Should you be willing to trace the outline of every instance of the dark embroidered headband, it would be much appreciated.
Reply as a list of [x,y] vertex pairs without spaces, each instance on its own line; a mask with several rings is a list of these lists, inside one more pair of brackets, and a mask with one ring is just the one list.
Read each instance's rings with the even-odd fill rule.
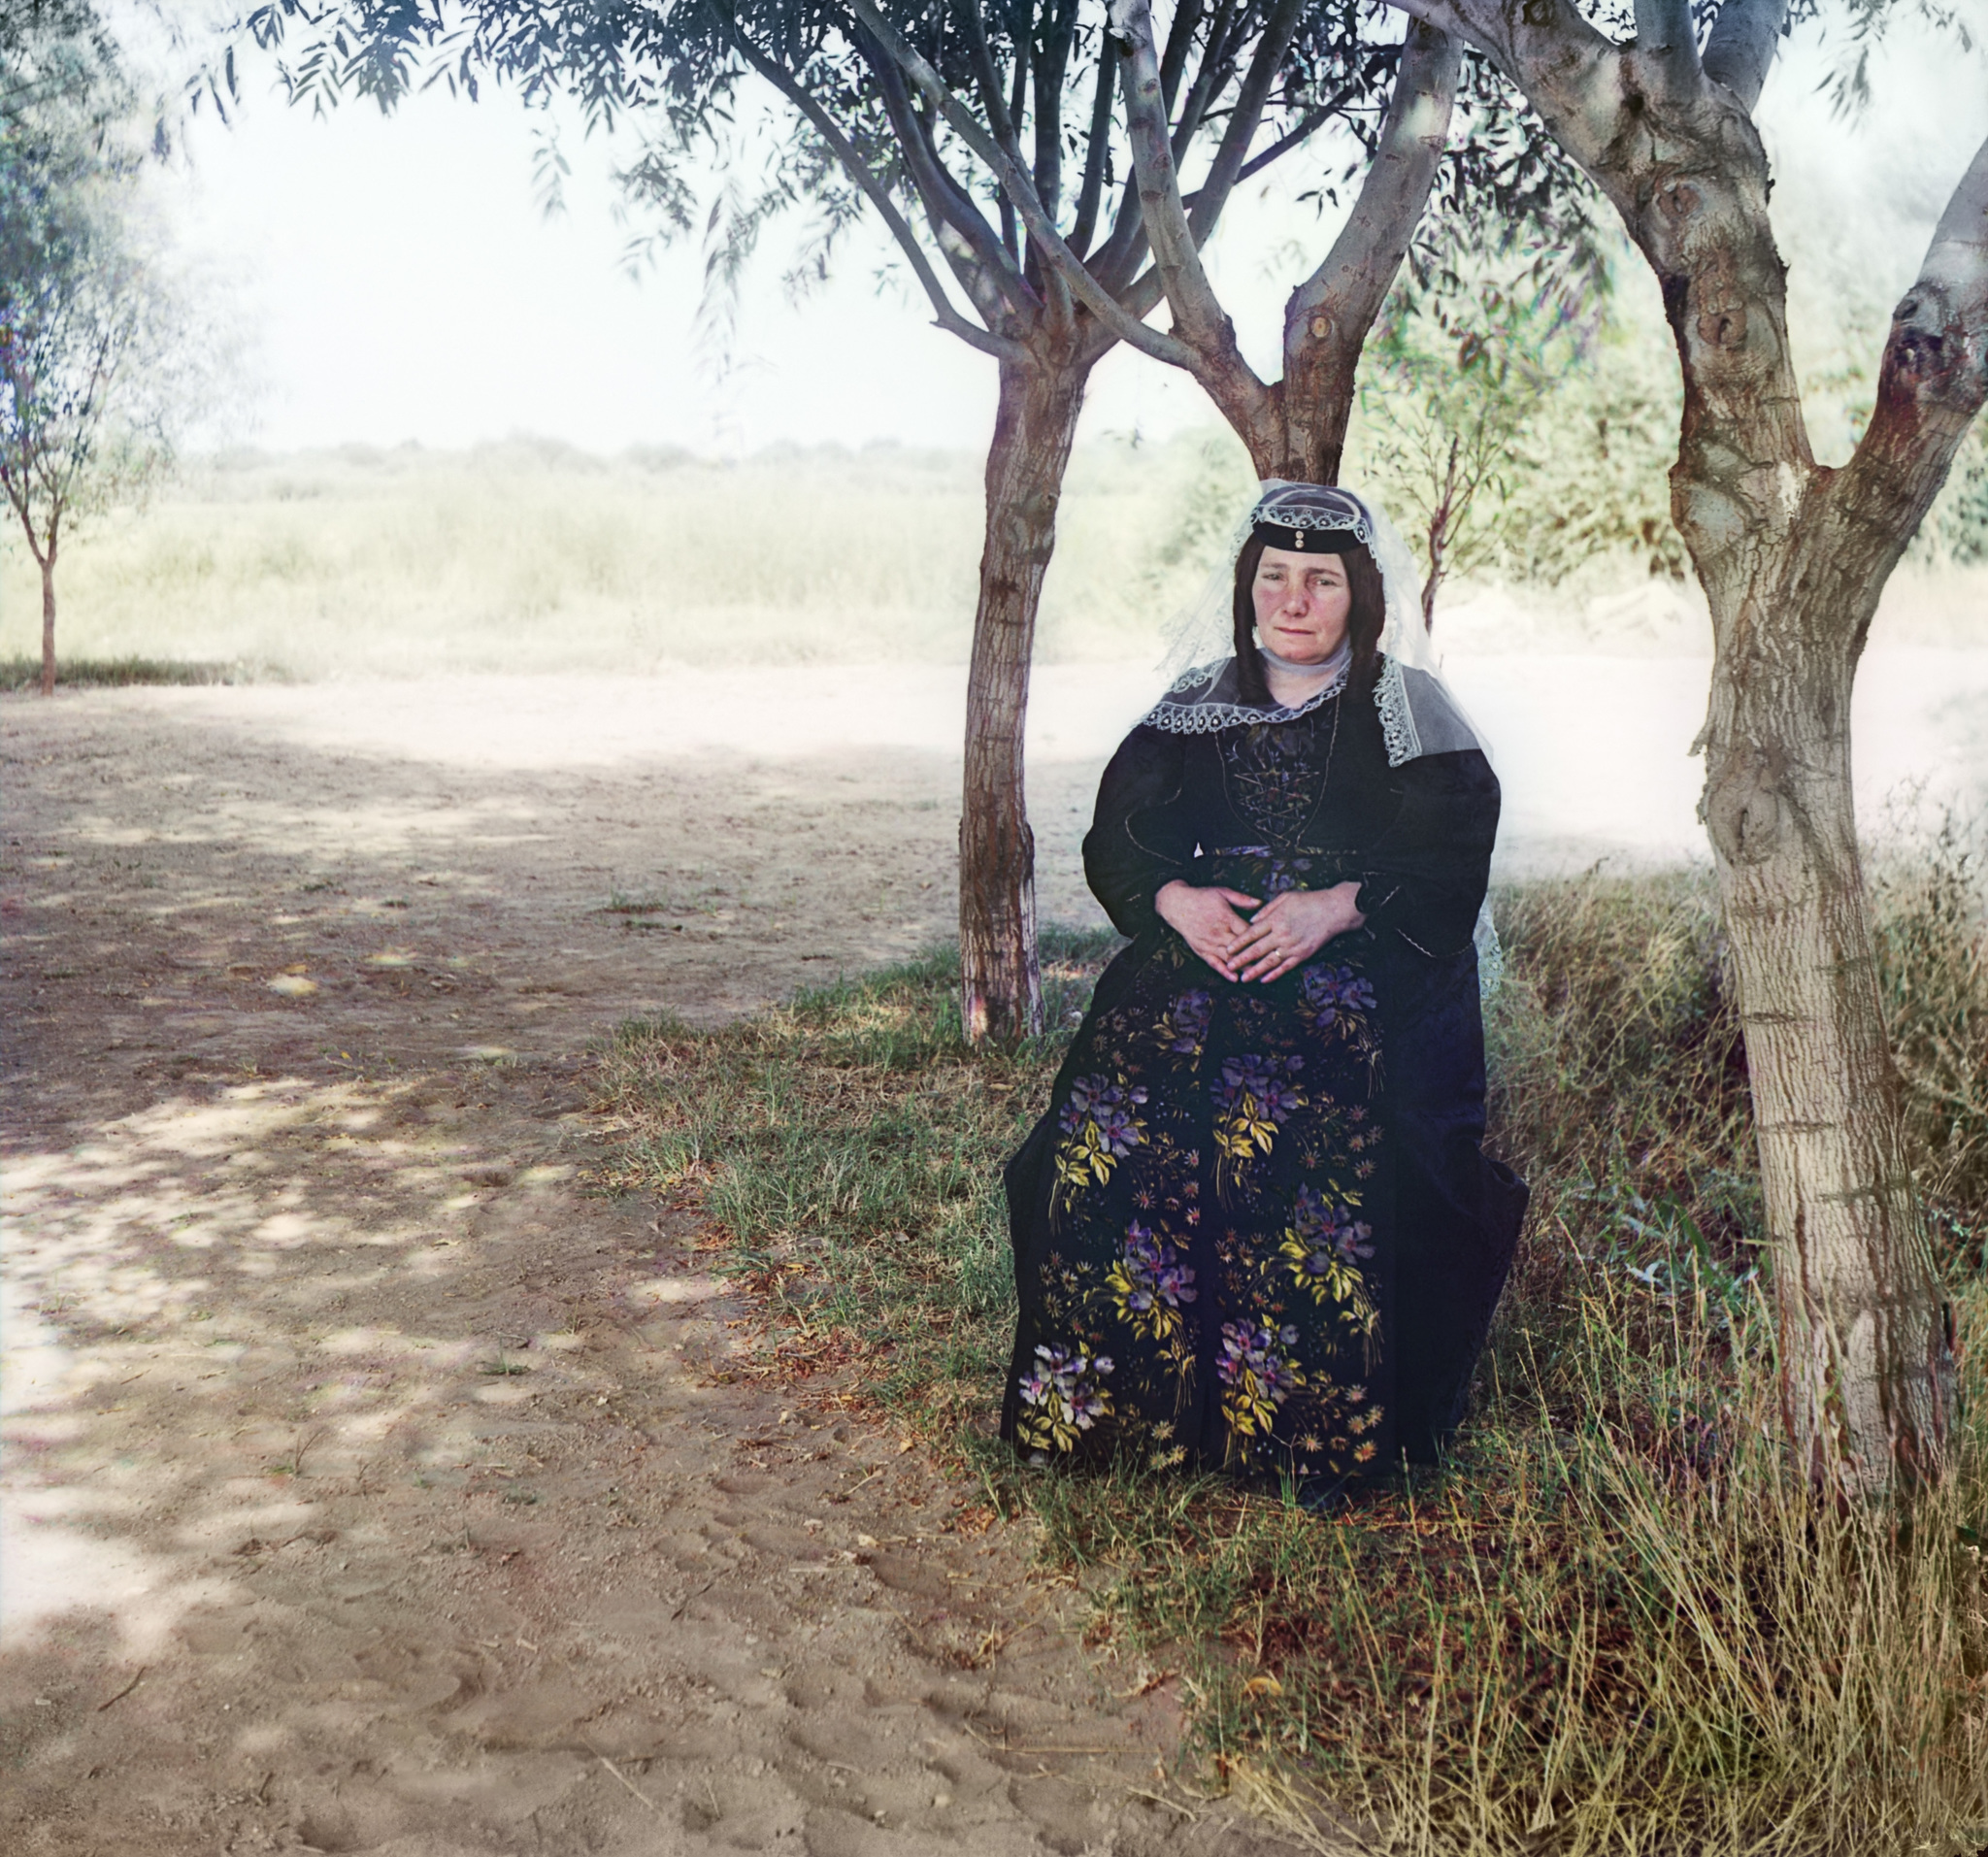
[[1372,546],[1373,527],[1365,507],[1355,497],[1334,486],[1290,484],[1277,488],[1262,499],[1252,514],[1251,533],[1267,546],[1300,552],[1342,555],[1356,546]]
[[1252,534],[1271,547],[1320,554],[1343,554],[1360,544],[1350,527],[1326,529],[1291,526],[1274,521],[1258,519],[1252,525]]

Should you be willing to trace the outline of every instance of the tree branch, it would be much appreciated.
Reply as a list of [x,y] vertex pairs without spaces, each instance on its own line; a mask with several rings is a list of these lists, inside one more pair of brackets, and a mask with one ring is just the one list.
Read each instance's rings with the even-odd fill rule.
[[[1026,108],[1029,66],[1025,58],[1017,56],[1012,59],[1011,95],[1008,110],[1011,125],[1019,125]],[[1013,204],[1005,192],[1000,195],[1004,242],[1023,268],[1024,277],[1028,278],[1028,254],[1018,231]],[[1013,159],[1017,166],[1023,165],[1017,137]],[[1035,280],[1030,278],[1031,287],[1035,286]]]
[[[1019,315],[1032,315],[1040,307],[991,228],[939,159],[885,48],[865,48],[866,58],[878,80],[879,95],[907,159],[907,165],[948,259],[984,318],[991,324],[996,294]],[[948,229],[957,245],[946,239]]]
[[1205,12],[1205,0],[1179,0],[1170,29],[1169,39],[1161,60],[1160,75],[1166,111],[1171,118],[1182,75],[1192,47],[1193,36]]
[[932,304],[938,324],[982,351],[1001,359],[1017,360],[1025,353],[1019,345],[970,322],[959,315],[926,257],[913,231],[855,148],[815,98],[782,68],[760,52],[730,20],[728,32],[746,62],[802,112],[874,207],[907,257]]
[[1051,26],[1041,54],[1032,61],[1036,106],[1033,121],[1035,148],[1034,178],[1038,197],[1052,221],[1060,212],[1062,187],[1062,102],[1075,21],[1075,0],[1070,0],[1063,17]]
[[1193,366],[1193,351],[1176,338],[1152,329],[1131,316],[1073,253],[1043,208],[1029,177],[1007,158],[996,143],[956,100],[927,61],[881,17],[872,0],[851,0],[852,9],[876,41],[1011,194],[1044,263],[1053,266],[1077,298],[1115,336],[1157,359],[1184,368]]
[[1105,163],[1109,149],[1114,83],[1112,65],[1116,53],[1109,38],[1100,34],[1097,82],[1083,175],[1079,190],[1077,215],[1069,242],[1079,257],[1086,252],[1094,235],[1102,199]]
[[1239,177],[1302,11],[1303,0],[1279,0],[1262,29],[1250,67],[1242,86],[1229,123],[1188,220],[1196,248],[1207,241]]
[[1709,36],[1703,61],[1705,76],[1732,90],[1750,115],[1756,105],[1776,53],[1789,10],[1788,0],[1725,0]]
[[[1623,50],[1599,30],[1568,0],[1528,0],[1528,5],[1505,7],[1500,0],[1383,0],[1393,10],[1481,50],[1553,126],[1593,139],[1589,118],[1600,106],[1593,99],[1592,72],[1600,62],[1618,62]],[[1565,125],[1568,99],[1580,99],[1585,106],[1579,125]],[[1587,167],[1588,155],[1579,149],[1564,143],[1573,157]],[[1607,125],[1611,129],[1615,118],[1610,109]],[[1560,105],[1551,115],[1546,107]]]
[[1183,160],[1209,106],[1233,74],[1233,65],[1228,56],[1228,35],[1237,14],[1236,0],[1218,0],[1194,81],[1171,131],[1171,151],[1176,164]]
[[[1246,181],[1306,141],[1328,121],[1337,116],[1357,92],[1358,85],[1346,85],[1327,104],[1318,105],[1307,112],[1297,124],[1262,152],[1252,157],[1240,169],[1235,178],[1236,185]],[[1190,204],[1199,205],[1198,193]]]
[[1634,0],[1636,48],[1640,62],[1661,74],[1663,94],[1673,97],[1682,95],[1699,75],[1699,63],[1690,0]]
[[1956,188],[1937,227],[1919,277],[1896,309],[1882,362],[1873,415],[1854,456],[1828,486],[1850,523],[1871,533],[1896,562],[1944,481],[1954,454],[1988,395],[1988,142],[1984,142]]
[[1270,391],[1242,360],[1231,321],[1217,300],[1199,258],[1196,240],[1181,202],[1153,37],[1149,0],[1114,0],[1111,24],[1129,48],[1123,74],[1129,134],[1147,237],[1176,329],[1193,352],[1189,367],[1240,431],[1259,423],[1271,399]]
[[1019,162],[1021,155],[1013,125],[1014,120],[1003,96],[998,72],[993,62],[985,34],[981,6],[975,0],[961,0],[958,11],[966,21],[968,39],[976,79],[993,134],[1013,160]]
[[[1022,85],[1026,79],[1019,59],[1014,72],[1014,100],[1012,106],[1003,97],[999,76],[987,43],[981,8],[975,0],[962,0],[958,10],[964,18],[976,82],[994,135],[1014,161],[1022,159],[1014,126],[1023,106]],[[1004,195],[1000,202],[1002,246],[1018,264],[1022,260],[1013,206]]]
[[1337,467],[1356,371],[1367,336],[1394,282],[1423,212],[1441,160],[1461,69],[1461,48],[1451,37],[1415,22],[1406,39],[1375,151],[1351,213],[1320,267],[1292,293],[1286,307],[1284,333],[1284,398],[1287,425],[1320,450],[1312,468]]

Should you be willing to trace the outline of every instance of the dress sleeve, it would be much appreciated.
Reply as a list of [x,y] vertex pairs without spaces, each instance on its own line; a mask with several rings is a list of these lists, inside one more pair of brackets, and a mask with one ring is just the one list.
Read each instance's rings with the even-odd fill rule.
[[1486,890],[1501,801],[1498,779],[1480,750],[1471,749],[1419,756],[1399,769],[1403,802],[1391,824],[1361,857],[1359,907],[1376,932],[1391,932],[1428,958],[1448,958],[1468,947]]
[[1109,764],[1101,781],[1093,823],[1082,845],[1087,883],[1122,934],[1134,938],[1158,920],[1152,898],[1167,882],[1189,875],[1195,848],[1193,830],[1181,803],[1186,744],[1184,738],[1142,725],[1128,736]]

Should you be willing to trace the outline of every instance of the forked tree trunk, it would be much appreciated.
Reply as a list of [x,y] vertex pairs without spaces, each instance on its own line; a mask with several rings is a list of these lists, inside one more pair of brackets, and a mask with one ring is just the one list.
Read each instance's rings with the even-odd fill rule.
[[1975,155],[1943,213],[1917,282],[1896,309],[1870,424],[1847,466],[1819,468],[1810,452],[1787,337],[1784,272],[1768,220],[1769,164],[1752,114],[1790,15],[1788,0],[1724,0],[1704,41],[1688,0],[1634,0],[1635,40],[1618,45],[1562,0],[1394,0],[1471,38],[1518,83],[1552,133],[1610,199],[1657,278],[1680,360],[1685,398],[1672,511],[1708,598],[1716,642],[1703,811],[1715,854],[1746,1042],[1779,1310],[1786,1415],[1791,1437],[1819,1486],[1842,1500],[1875,1496],[1938,1473],[1946,1452],[1954,1403],[1954,1339],[1906,1163],[1899,1087],[1885,1037],[1855,832],[1849,741],[1851,683],[1881,588],[1931,503],[1988,391],[1988,143]]
[[1246,448],[1258,477],[1331,484],[1338,481],[1364,344],[1394,282],[1428,200],[1445,146],[1461,66],[1461,49],[1443,34],[1418,23],[1410,24],[1373,159],[1348,217],[1319,268],[1292,291],[1284,308],[1282,379],[1266,383],[1250,368],[1199,263],[1184,221],[1170,235],[1167,221],[1179,216],[1178,176],[1172,163],[1165,118],[1138,106],[1161,89],[1148,10],[1128,10],[1121,4],[1117,17],[1134,37],[1128,89],[1131,143],[1159,269],[1167,284],[1176,335],[1195,351],[1192,371]]
[[[1660,280],[1685,377],[1685,409],[1672,508],[1708,598],[1715,638],[1703,814],[1714,852],[1745,1040],[1774,1274],[1785,1415],[1794,1445],[1818,1486],[1849,1501],[1938,1474],[1954,1402],[1954,1337],[1905,1154],[1901,1093],[1882,1013],[1853,807],[1849,712],[1854,675],[1880,590],[1939,482],[1966,415],[1944,442],[1924,408],[1906,407],[1916,445],[1888,462],[1866,453],[1840,471],[1817,466],[1808,448],[1786,335],[1784,276],[1767,217],[1767,162],[1749,122],[1717,94],[1673,117],[1651,109],[1643,120],[1663,158],[1630,223]],[[1900,370],[1903,340],[1895,327],[1873,434],[1900,414],[1883,399],[1920,391]]]
[[961,1018],[968,1040],[1010,1044],[1043,1029],[1034,890],[1034,845],[1025,805],[1023,741],[1034,633],[1044,578],[1054,547],[1056,511],[1094,351],[1070,357],[1001,362],[997,420],[986,466],[986,523],[968,692],[960,847]]

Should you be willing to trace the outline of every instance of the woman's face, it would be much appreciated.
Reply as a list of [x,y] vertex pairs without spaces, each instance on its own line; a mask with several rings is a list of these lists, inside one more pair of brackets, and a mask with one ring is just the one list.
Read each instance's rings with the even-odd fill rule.
[[1312,664],[1324,662],[1339,648],[1346,635],[1352,595],[1342,557],[1266,547],[1256,570],[1252,591],[1259,643],[1279,657],[1294,663]]

